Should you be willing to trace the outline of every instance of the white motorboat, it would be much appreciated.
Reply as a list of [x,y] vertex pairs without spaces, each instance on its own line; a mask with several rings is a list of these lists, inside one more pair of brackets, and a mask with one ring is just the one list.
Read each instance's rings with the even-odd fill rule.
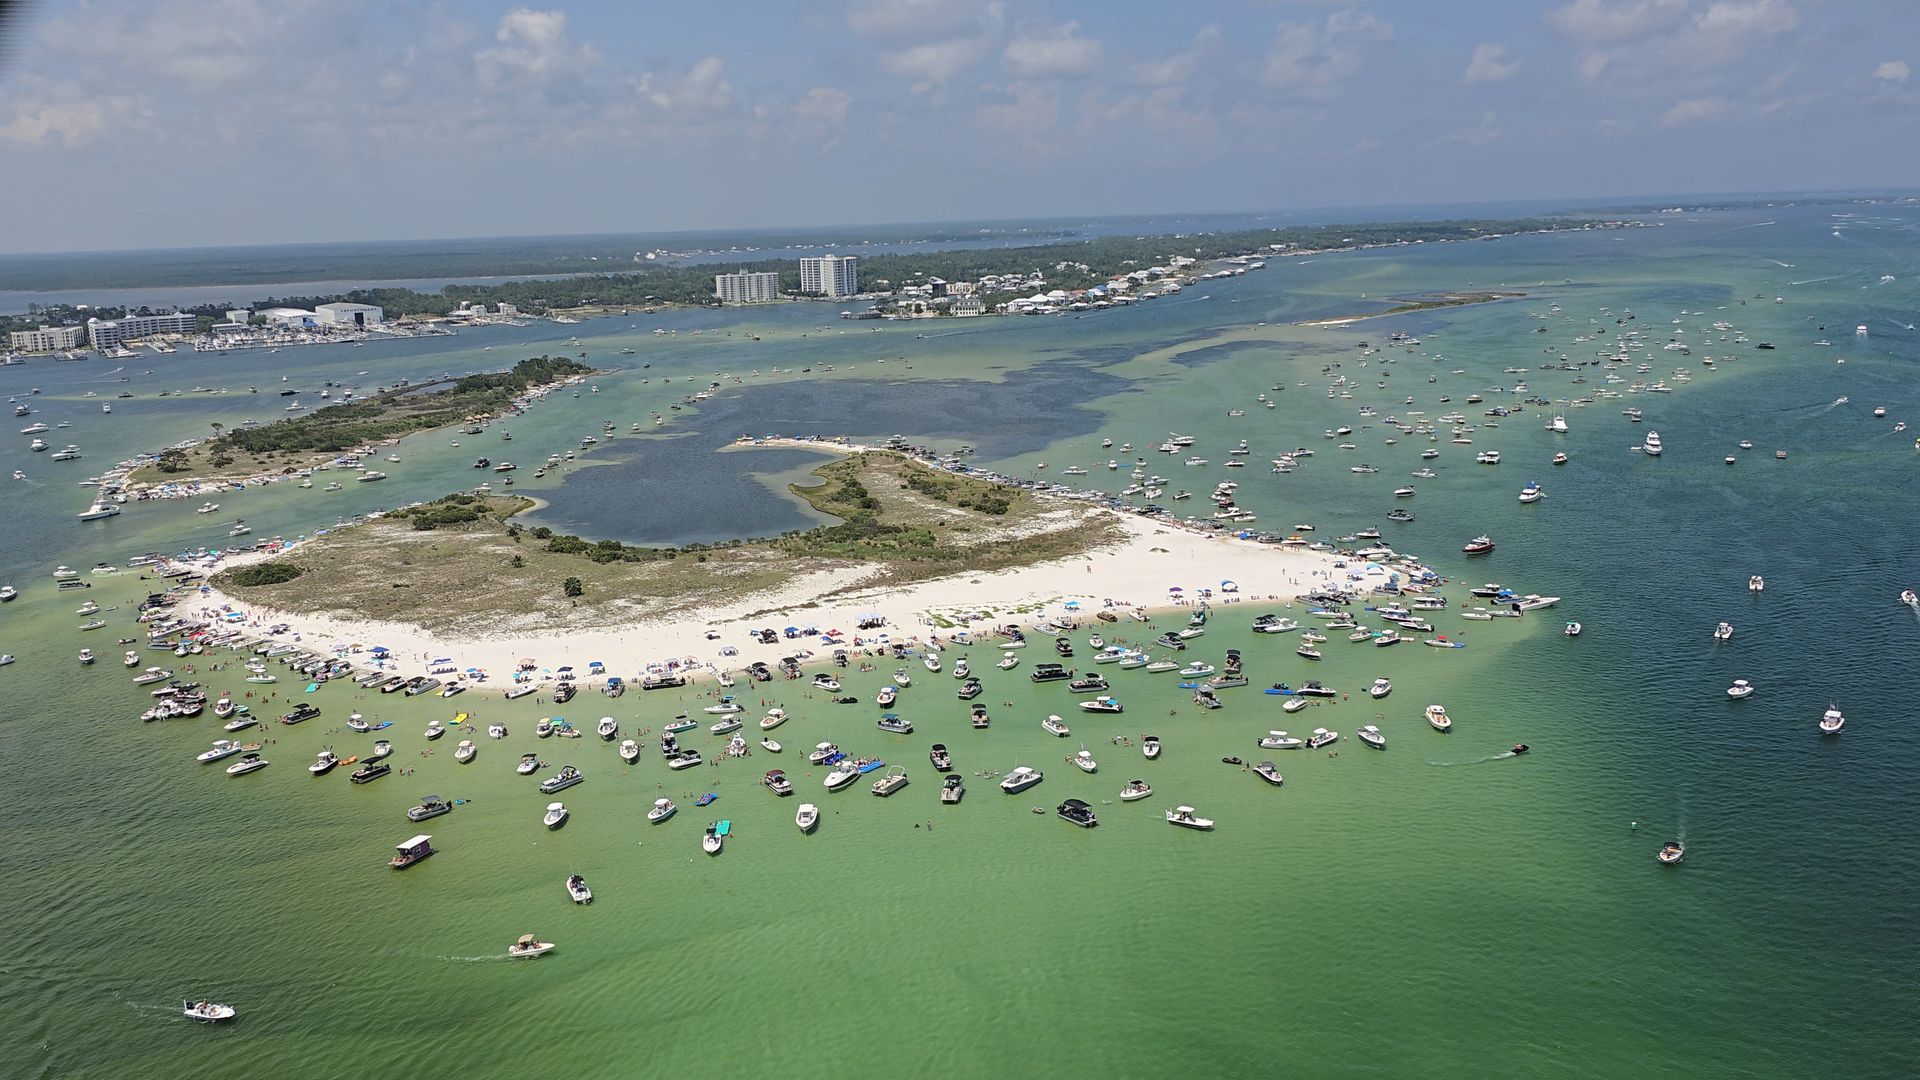
[[1566,624],[1564,631],[1565,636],[1570,637],[1579,637],[1583,631],[1583,625],[1577,621],[1571,621]]
[[1161,751],[1161,742],[1156,736],[1144,736],[1142,742],[1142,752],[1144,757],[1150,760],[1157,759]]
[[436,740],[442,737],[445,733],[446,729],[444,723],[436,719],[429,722],[424,732],[425,737],[430,741]]
[[929,653],[924,659],[923,664],[929,672],[938,673],[942,666],[940,658],[936,655]]
[[510,958],[527,958],[545,955],[556,947],[554,943],[539,942],[533,934],[525,934],[509,947],[507,954]]
[[619,755],[624,762],[630,765],[636,763],[640,755],[640,747],[637,741],[630,739],[622,741],[618,749]]
[[1452,722],[1443,705],[1437,704],[1431,704],[1425,708],[1425,715],[1428,722],[1435,730],[1444,733],[1451,732]]
[[795,817],[795,825],[804,833],[810,833],[817,825],[819,818],[819,808],[813,803],[802,803],[797,809]]
[[1269,784],[1277,787],[1283,785],[1284,780],[1276,765],[1271,761],[1263,761],[1251,766],[1254,773]]
[[1180,827],[1203,831],[1213,830],[1214,821],[1208,818],[1197,816],[1194,808],[1190,806],[1179,806],[1166,812],[1166,819],[1170,824]]
[[1010,670],[1016,667],[1019,663],[1020,659],[1017,653],[1011,651],[1003,652],[1001,659],[996,663],[996,667],[1002,670]]
[[782,708],[772,708],[759,722],[760,730],[769,731],[780,726],[789,718]]
[[1376,749],[1384,750],[1386,745],[1384,736],[1375,725],[1364,725],[1356,730],[1356,737],[1367,746]]
[[534,753],[526,753],[514,768],[518,775],[530,775],[539,769],[542,763],[538,759],[538,755]]
[[1292,713],[1300,711],[1307,707],[1310,703],[1306,698],[1298,696],[1292,696],[1282,703],[1283,712]]
[[725,835],[721,828],[721,822],[711,823],[706,829],[701,842],[703,851],[710,855],[717,855],[722,851]]
[[1041,721],[1042,728],[1050,734],[1060,737],[1067,737],[1070,733],[1069,728],[1058,715],[1050,715]]
[[331,749],[321,750],[316,756],[316,760],[309,766],[309,772],[314,775],[323,775],[331,770],[339,764],[339,759]]
[[1901,591],[1900,598],[1900,603],[1920,611],[1920,596],[1913,590],[1909,589]]
[[742,721],[736,717],[729,717],[709,726],[710,733],[717,736],[730,734],[739,730],[744,726]]
[[267,767],[269,761],[257,753],[247,753],[239,761],[225,768],[228,776],[238,776]]
[[234,740],[218,739],[213,742],[212,748],[197,755],[196,760],[201,763],[208,763],[244,752],[246,748],[244,744]]
[[473,761],[477,754],[477,745],[471,740],[462,740],[456,748],[454,758],[457,763],[465,764]]
[[1332,744],[1338,741],[1340,733],[1324,728],[1315,728],[1306,742],[1306,749],[1318,749]]
[[140,662],[140,655],[135,651],[130,650],[123,654],[123,665],[129,668],[139,666]]
[[495,723],[488,726],[488,736],[493,739],[500,739],[506,737],[507,729],[503,724]]
[[[1103,695],[1093,699],[1079,702],[1078,707],[1084,711],[1092,713],[1117,714],[1124,711],[1122,704],[1112,696]],[[1058,734],[1066,734],[1064,728]]]
[[1138,801],[1152,795],[1152,786],[1142,779],[1134,779],[1129,781],[1120,789],[1119,798],[1124,802]]
[[671,817],[677,811],[677,806],[669,798],[660,798],[655,800],[651,809],[647,812],[646,817],[650,824],[657,824]]
[[619,733],[618,723],[612,716],[604,716],[598,721],[596,731],[603,740],[611,741],[617,737]]
[[1305,745],[1305,740],[1291,736],[1284,730],[1271,730],[1268,735],[1260,739],[1258,744],[1261,749],[1279,750],[1302,749]]
[[570,815],[570,811],[565,807],[564,803],[556,801],[548,804],[542,820],[545,827],[550,830],[560,827]]
[[1001,780],[1000,786],[1006,794],[1016,794],[1032,787],[1044,780],[1044,772],[1025,766],[1017,766]]
[[94,663],[96,658],[93,652],[90,648],[82,648],[78,654],[78,662],[83,665],[90,665]]
[[581,875],[573,874],[566,879],[566,888],[570,899],[577,905],[582,905],[591,903],[593,899],[593,893]]
[[898,695],[898,688],[891,684],[881,688],[875,699],[876,704],[883,708],[892,707]]
[[846,759],[836,764],[823,779],[823,785],[830,791],[840,790],[852,784],[859,777],[858,765],[851,759]]
[[1088,773],[1093,773],[1097,771],[1097,764],[1092,754],[1083,747],[1080,751],[1071,758],[1071,763],[1082,771]]
[[1728,689],[1727,694],[1729,698],[1738,700],[1750,696],[1755,688],[1747,679],[1736,679]]
[[829,742],[818,743],[814,750],[809,753],[808,759],[811,764],[818,765],[823,763],[839,751],[836,744]]
[[1718,623],[1713,633],[1713,637],[1716,642],[1724,642],[1729,640],[1733,635],[1733,628],[1730,623],[1723,621]]
[[970,674],[970,669],[967,657],[961,657],[955,663],[952,669],[952,675],[957,680],[965,680]]
[[231,1006],[210,1001],[195,1002],[183,999],[183,1014],[187,1019],[208,1023],[228,1021],[236,1018],[238,1011]]
[[1369,691],[1371,697],[1377,700],[1386,697],[1391,693],[1392,685],[1389,679],[1382,677],[1376,679]]
[[1819,722],[1819,729],[1823,735],[1834,735],[1840,733],[1844,726],[1845,720],[1844,716],[1836,705],[1830,705]]
[[708,714],[724,716],[735,714],[743,711],[743,707],[729,695],[724,697],[716,704],[704,707],[703,711]]
[[841,683],[834,675],[823,673],[815,676],[812,683],[815,688],[831,692],[838,692],[841,688]]

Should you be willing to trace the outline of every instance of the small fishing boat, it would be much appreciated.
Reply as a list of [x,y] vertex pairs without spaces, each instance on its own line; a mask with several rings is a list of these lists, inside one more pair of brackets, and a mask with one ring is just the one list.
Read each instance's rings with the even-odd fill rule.
[[637,741],[630,738],[621,742],[618,748],[618,754],[623,761],[630,765],[636,763],[640,755],[640,747]]
[[1824,735],[1835,735],[1841,732],[1845,723],[1844,716],[1837,706],[1830,704],[1819,722],[1819,730]]
[[235,1019],[238,1011],[231,1006],[206,1000],[195,1002],[183,998],[182,1007],[184,1016],[189,1019],[207,1023],[223,1022]]
[[591,903],[593,899],[593,893],[581,874],[572,874],[566,880],[566,890],[571,900],[577,905],[583,905]]
[[771,753],[780,753],[783,749],[782,744],[770,737],[763,736],[760,742],[761,747]]
[[1258,744],[1261,749],[1282,750],[1300,749],[1305,746],[1305,740],[1291,736],[1284,730],[1271,730],[1268,734],[1260,739]]
[[1426,719],[1434,730],[1444,733],[1450,732],[1452,727],[1452,721],[1442,704],[1431,704],[1425,708]]
[[1337,741],[1339,737],[1338,732],[1323,728],[1315,728],[1305,744],[1308,750],[1317,749],[1330,745]]
[[563,802],[556,801],[548,804],[542,819],[543,825],[550,830],[556,829],[562,826],[570,816],[570,812]]
[[1179,806],[1166,812],[1166,819],[1170,824],[1180,827],[1202,831],[1208,831],[1214,829],[1214,820],[1197,816],[1194,808],[1190,806]]
[[1144,779],[1134,779],[1129,781],[1120,789],[1119,798],[1124,802],[1136,801],[1152,796],[1152,787]]
[[1570,638],[1579,636],[1583,632],[1583,628],[1582,624],[1576,621],[1571,621],[1566,624],[1564,631],[1565,636]]
[[1383,751],[1386,747],[1386,741],[1383,735],[1375,725],[1364,725],[1357,729],[1356,735],[1366,746]]
[[671,817],[677,811],[677,807],[669,798],[660,798],[655,800],[653,805],[645,815],[650,824],[657,824]]
[[1371,697],[1377,700],[1386,697],[1391,693],[1392,685],[1389,679],[1382,677],[1376,679],[1369,691]]
[[1733,683],[1727,690],[1727,697],[1737,700],[1750,696],[1756,688],[1746,679],[1735,679]]
[[508,948],[507,955],[511,958],[527,958],[540,956],[552,951],[557,946],[553,943],[539,942],[534,934],[524,934]]
[[1657,861],[1664,865],[1674,865],[1682,861],[1685,855],[1685,844],[1678,840],[1672,840],[1665,843],[1656,854]]
[[1097,771],[1097,763],[1092,755],[1083,746],[1080,751],[1071,758],[1070,762],[1077,768],[1086,773],[1092,773]]
[[477,745],[471,740],[462,740],[457,746],[454,757],[457,763],[465,764],[473,761],[477,754]]
[[542,766],[536,753],[527,753],[519,760],[515,770],[519,775],[530,775]]

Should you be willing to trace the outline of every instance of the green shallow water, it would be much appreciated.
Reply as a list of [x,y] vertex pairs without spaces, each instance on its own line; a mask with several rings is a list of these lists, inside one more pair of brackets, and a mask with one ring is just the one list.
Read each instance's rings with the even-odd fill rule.
[[[113,641],[148,582],[94,578],[112,628],[84,635],[45,570],[210,538],[190,506],[143,507],[90,532],[66,519],[78,490],[35,483],[0,561],[24,595],[0,613],[13,666],[0,670],[0,771],[11,830],[0,887],[16,933],[5,986],[9,1074],[34,1077],[477,1074],[716,1075],[1249,1075],[1911,1075],[1914,844],[1904,836],[1916,619],[1891,598],[1915,579],[1910,449],[1885,430],[1911,409],[1915,341],[1896,330],[1917,252],[1910,218],[1830,235],[1825,209],[1803,209],[1773,227],[1729,231],[1723,218],[1640,232],[1311,260],[1112,317],[818,335],[797,312],[753,313],[751,330],[806,363],[835,362],[848,395],[927,384],[1086,378],[1095,426],[971,435],[1004,468],[1094,463],[1102,431],[1119,441],[1193,430],[1215,463],[1188,483],[1156,454],[1148,466],[1194,488],[1219,478],[1226,439],[1256,441],[1240,495],[1270,525],[1316,520],[1323,535],[1380,521],[1420,447],[1363,431],[1376,475],[1355,477],[1321,434],[1368,400],[1327,400],[1317,371],[1330,360],[1371,388],[1351,343],[1402,328],[1423,336],[1372,401],[1384,418],[1405,397],[1450,392],[1455,402],[1544,359],[1530,310],[1634,309],[1652,334],[1680,309],[1714,311],[1783,349],[1708,373],[1694,356],[1692,385],[1636,399],[1671,447],[1658,463],[1624,452],[1638,437],[1608,401],[1570,412],[1570,435],[1546,434],[1535,410],[1475,438],[1509,456],[1499,470],[1460,464],[1451,447],[1394,539],[1468,585],[1488,578],[1568,597],[1556,612],[1488,623],[1432,619],[1468,649],[1370,648],[1333,635],[1318,666],[1293,656],[1294,637],[1249,634],[1254,604],[1223,606],[1187,658],[1242,648],[1254,683],[1205,714],[1166,676],[1104,669],[1128,711],[1116,719],[1076,715],[1069,690],[1025,681],[1041,643],[1010,676],[975,648],[995,726],[975,732],[948,676],[917,675],[900,706],[916,734],[879,733],[870,697],[887,671],[845,676],[858,706],[809,700],[801,683],[767,690],[796,717],[774,733],[790,750],[671,774],[651,749],[630,769],[600,740],[536,740],[541,714],[657,729],[700,694],[583,695],[565,706],[317,692],[321,719],[268,731],[270,768],[235,780],[190,759],[221,731],[213,719],[144,726]],[[515,453],[537,459],[605,416],[636,419],[678,397],[682,379],[770,364],[745,338],[679,340],[574,326],[595,356],[630,343],[654,369],[605,379],[601,398],[551,400],[516,428]],[[1498,282],[1534,286],[1526,301],[1379,322],[1180,364],[1155,351],[1258,322],[1328,313],[1344,297]],[[906,766],[912,783],[892,799],[825,791],[798,751],[823,738]],[[397,774],[362,788],[303,769],[323,745],[354,753],[377,737],[338,730],[352,708],[394,722]],[[338,493],[357,510],[472,483],[470,447],[403,447],[395,491]],[[201,427],[232,403],[144,400],[147,429],[89,431],[89,460]],[[541,828],[542,797],[511,766],[527,749],[586,771],[563,830]],[[427,825],[442,853],[403,874],[384,868],[409,806],[429,791],[472,801]],[[225,498],[266,531],[300,532],[332,520],[312,492],[278,489]],[[484,365],[474,337],[446,354],[318,358],[314,364],[420,373]],[[1355,696],[1284,719],[1259,685],[1316,677]],[[422,758],[424,724],[470,709],[481,727],[477,762],[455,765],[451,736]],[[203,992],[240,1005],[240,1023],[209,1030],[177,1018],[176,997]],[[1339,729],[1338,755],[1258,751],[1264,731]],[[949,745],[970,788],[961,806],[940,806],[926,746]],[[741,419],[778,388],[673,416],[675,434]],[[59,416],[98,368],[29,367]],[[1029,811],[1073,796],[1096,804],[1102,824],[1089,832]],[[974,771],[1042,767],[1046,783],[1011,797]],[[1320,450],[1308,469],[1276,478],[1258,463],[1295,444]],[[504,946],[529,930],[561,945],[549,958],[509,963]],[[1182,801],[1221,823],[1211,835],[1170,828],[1160,815]],[[1278,790],[1218,759],[1275,757],[1288,781]],[[725,816],[736,834],[717,859],[699,852],[700,826]],[[1848,734],[1820,741],[1811,724],[1830,699],[1848,710]],[[1493,558],[1469,564],[1454,552],[1480,530],[1501,540]],[[1148,732],[1168,744],[1157,763],[1108,740]],[[799,792],[781,801],[755,782],[770,767],[787,767]],[[1437,699],[1458,719],[1451,737],[1427,730],[1420,708]],[[854,434],[914,433],[914,415],[894,410]],[[1675,834],[1690,845],[1683,867],[1654,866],[1652,850]],[[682,805],[672,821],[648,827],[643,813],[663,790]],[[791,818],[802,799],[824,808],[818,833],[802,837]],[[576,909],[561,884],[583,872],[598,900]],[[1061,760],[1084,740],[1101,769],[1086,777]],[[799,430],[806,418],[767,410],[755,430]],[[1741,436],[1760,448],[1730,470],[1718,459]],[[1150,779],[1152,799],[1118,804],[1121,783]],[[1389,736],[1383,754],[1352,739],[1370,721]],[[1284,382],[1283,409],[1257,410],[1252,395]],[[1512,494],[1537,477],[1550,498],[1522,508]],[[1751,701],[1723,698],[1733,676],[1761,684]],[[1534,370],[1533,389],[1560,398],[1573,389]],[[1360,693],[1380,673],[1396,683],[1384,703]],[[1071,739],[1038,729],[1048,712],[1067,716]],[[1725,647],[1706,636],[1721,617],[1739,628]],[[103,654],[91,670],[72,663],[82,644]],[[1844,368],[1809,343],[1835,340]]]

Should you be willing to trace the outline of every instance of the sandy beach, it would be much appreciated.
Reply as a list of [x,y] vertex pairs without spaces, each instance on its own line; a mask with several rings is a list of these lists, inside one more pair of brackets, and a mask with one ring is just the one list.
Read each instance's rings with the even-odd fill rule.
[[[763,644],[749,631],[795,627],[842,631],[842,648],[879,647],[878,634],[894,642],[949,636],[961,628],[978,635],[1007,622],[1030,626],[1050,616],[1175,609],[1203,600],[1219,609],[1241,603],[1278,604],[1346,574],[1332,554],[1190,531],[1115,512],[1126,537],[1089,555],[980,575],[963,574],[906,585],[861,588],[862,570],[810,574],[738,604],[590,631],[564,630],[543,634],[447,636],[402,623],[349,620],[264,608],[209,587],[196,607],[243,612],[253,631],[286,624],[284,637],[316,650],[358,646],[361,666],[373,646],[387,647],[396,673],[422,674],[443,657],[459,670],[478,669],[487,675],[478,687],[504,691],[522,660],[534,660],[536,674],[570,666],[584,673],[591,662],[601,662],[610,674],[633,680],[649,665],[672,662],[695,671],[738,670],[757,660],[769,663],[810,651],[818,663],[834,650],[815,634]],[[861,632],[859,623],[876,615],[886,620],[885,628]],[[269,556],[250,555],[227,561],[229,567]]]

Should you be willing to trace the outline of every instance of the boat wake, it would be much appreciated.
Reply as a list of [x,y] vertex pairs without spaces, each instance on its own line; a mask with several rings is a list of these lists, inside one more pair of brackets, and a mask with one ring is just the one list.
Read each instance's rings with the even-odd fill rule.
[[439,956],[435,958],[441,961],[453,963],[481,963],[502,962],[515,959],[502,953],[471,956]]
[[1453,767],[1477,765],[1515,758],[1519,756],[1510,750],[1503,752],[1478,758],[1455,761],[1430,761],[1426,764],[1435,767]]
[[1836,280],[1847,275],[1844,274],[1837,274],[1829,276],[1798,281],[1789,282],[1789,285],[1797,286]]

